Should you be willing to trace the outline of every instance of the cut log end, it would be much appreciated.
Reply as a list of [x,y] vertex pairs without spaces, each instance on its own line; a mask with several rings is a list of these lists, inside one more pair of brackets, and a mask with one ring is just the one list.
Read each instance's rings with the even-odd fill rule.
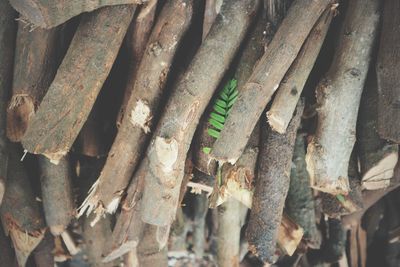
[[396,166],[398,159],[398,152],[393,152],[388,154],[383,158],[373,167],[364,174],[362,180],[362,187],[368,190],[375,190],[385,188],[390,185],[390,180],[393,176],[394,172],[394,167]]
[[[60,161],[68,152],[69,151],[57,151],[59,152],[47,153],[43,153],[44,156],[49,159],[52,164],[58,165]],[[39,153],[35,153],[35,151],[31,152],[35,154],[41,154]]]
[[64,231],[66,227],[64,226],[66,225],[53,225],[55,226],[50,226],[50,231],[53,236],[60,236]]
[[7,110],[7,126],[6,130],[7,136],[12,142],[20,142],[28,126],[30,118],[35,112],[35,105],[33,100],[30,96],[26,95],[14,95],[11,100]]
[[278,116],[278,115],[271,112],[267,112],[267,117],[269,124],[274,131],[276,131],[281,134],[284,134],[288,125],[286,124],[285,123],[283,119]]
[[307,170],[310,176],[311,187],[317,190],[334,195],[342,194],[345,195],[349,194],[350,188],[349,181],[347,175],[347,166],[341,170],[339,165],[331,162],[326,162],[324,159],[324,153],[323,149],[319,144],[313,141],[308,145],[306,157]]

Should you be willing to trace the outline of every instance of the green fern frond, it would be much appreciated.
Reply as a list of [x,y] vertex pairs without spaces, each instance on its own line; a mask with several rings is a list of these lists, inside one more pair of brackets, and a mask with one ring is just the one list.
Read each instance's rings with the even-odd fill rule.
[[[233,105],[237,99],[238,95],[237,84],[237,79],[230,79],[224,87],[219,94],[219,96],[216,100],[213,106],[213,110],[210,115],[209,122],[211,126],[207,131],[210,136],[216,139],[218,139],[223,128],[227,117]],[[211,152],[211,148],[205,147],[202,149],[204,153],[208,154]]]

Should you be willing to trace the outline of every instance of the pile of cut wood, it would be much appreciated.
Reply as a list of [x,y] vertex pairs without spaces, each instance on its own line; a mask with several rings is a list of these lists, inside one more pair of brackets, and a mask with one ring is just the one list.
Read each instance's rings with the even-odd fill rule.
[[400,266],[400,198],[395,190],[400,184],[400,167],[397,163],[400,132],[400,2],[396,0],[106,0],[99,1],[28,0],[0,0],[0,236],[0,266],[64,266],[73,267],[96,266],[342,266]]

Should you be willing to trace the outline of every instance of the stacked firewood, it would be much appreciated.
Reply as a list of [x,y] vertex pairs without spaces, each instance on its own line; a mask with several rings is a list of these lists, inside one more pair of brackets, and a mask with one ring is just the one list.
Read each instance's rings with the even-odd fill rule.
[[0,266],[219,266],[387,266],[400,266],[400,212],[396,208],[400,197],[390,193],[400,185],[400,170],[397,163],[400,138],[400,2],[395,0],[136,0],[71,1],[53,0],[0,0],[0,259]]

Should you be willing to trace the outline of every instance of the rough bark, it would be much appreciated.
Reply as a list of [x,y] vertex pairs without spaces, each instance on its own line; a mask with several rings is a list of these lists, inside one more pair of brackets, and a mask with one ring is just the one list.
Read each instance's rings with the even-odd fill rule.
[[258,176],[256,180],[252,207],[248,227],[246,231],[247,238],[250,245],[250,250],[262,260],[262,261],[272,263],[276,260],[274,256],[276,248],[276,244],[278,232],[278,227],[281,220],[286,196],[289,188],[290,178],[290,171],[296,134],[304,107],[304,102],[300,101],[296,109],[295,114],[285,134],[280,134],[273,131],[268,127],[267,122],[263,121],[262,128],[262,138],[259,156],[259,163]]
[[353,1],[349,4],[340,34],[333,61],[328,72],[318,85],[316,90],[318,119],[317,129],[312,141],[308,146],[306,158],[307,168],[310,175],[312,187],[318,190],[335,195],[348,193],[350,188],[347,174],[350,156],[356,139],[355,135],[357,114],[363,88],[369,66],[373,46],[379,21],[379,1],[375,0],[367,1]]
[[306,151],[305,134],[298,133],[296,138],[292,161],[289,190],[286,201],[286,211],[289,217],[291,218],[304,229],[304,235],[303,239],[307,242],[307,246],[314,249],[320,248],[321,242],[321,234],[316,225],[316,218],[314,200],[312,189],[310,187],[310,183],[309,176],[306,169],[305,157]]
[[[244,44],[243,50],[239,56],[238,61],[239,62],[236,70],[233,76],[237,81],[237,88],[239,95],[242,90],[244,85],[251,74],[256,63],[260,58],[264,51],[265,41],[263,31],[264,33],[267,22],[265,19],[260,16],[259,17],[254,28],[249,35],[249,39]],[[209,175],[216,175],[217,163],[210,156],[210,155],[203,152],[204,147],[212,147],[216,139],[210,136],[207,131],[211,125],[208,121],[210,112],[205,113],[204,119],[198,127],[195,143],[194,163],[197,169]]]
[[376,68],[378,87],[378,131],[380,136],[384,139],[390,140],[397,143],[400,143],[400,127],[397,122],[400,120],[400,86],[398,78],[399,74],[399,68],[398,63],[400,59],[400,54],[398,53],[400,40],[400,19],[397,15],[400,7],[400,2],[393,0],[384,1],[383,19],[380,38],[379,52],[378,52]]
[[148,266],[161,267],[168,266],[167,247],[160,248],[157,236],[156,236],[158,231],[157,226],[149,225],[147,223],[143,231],[143,237],[139,242],[137,250],[139,266]]
[[[276,33],[267,50],[256,66],[251,76],[248,80],[232,109],[218,140],[214,144],[211,154],[212,157],[219,161],[234,164],[240,156],[244,149],[251,133],[254,128],[257,121],[291,64],[295,59],[310,31],[322,13],[327,7],[330,1],[329,0],[315,1],[306,0],[308,1],[295,1],[291,6],[287,15]],[[243,119],[243,114],[246,114],[247,119]]]
[[14,144],[10,149],[10,159],[8,171],[8,175],[9,179],[7,183],[7,189],[5,193],[3,202],[0,208],[1,220],[6,234],[10,236],[13,243],[17,259],[19,265],[24,266],[30,254],[40,242],[43,238],[45,225],[40,210],[39,204],[36,200],[30,184],[29,177],[20,160],[22,154],[18,152],[19,148]]
[[322,253],[324,258],[324,261],[330,263],[334,263],[340,260],[340,259],[345,252],[346,244],[346,232],[342,225],[341,220],[329,218],[328,223],[328,228],[329,236],[327,240],[322,249]]
[[130,76],[129,81],[125,89],[122,103],[120,111],[118,115],[116,124],[118,128],[120,127],[124,114],[127,109],[127,105],[134,86],[136,80],[136,76],[141,60],[146,49],[151,32],[153,27],[157,5],[157,0],[151,0],[142,6],[137,16],[132,21],[127,33],[125,40],[126,45],[128,49],[130,65],[129,66],[130,72]]
[[16,30],[16,21],[15,23],[16,12],[11,7],[7,1],[1,1],[0,4],[0,77],[0,204],[1,204],[6,185],[7,169],[8,155],[6,131],[6,107],[12,83],[12,77],[14,53],[14,46]]
[[66,54],[49,89],[35,115],[31,120],[22,142],[27,151],[37,154],[43,154],[55,163],[68,152],[88,116],[98,94],[110,70],[134,12],[135,6],[128,5],[103,8],[88,14],[83,17]]
[[109,153],[107,160],[99,178],[93,186],[87,198],[80,209],[79,216],[85,212],[91,213],[94,209],[99,216],[105,212],[114,213],[149,140],[150,134],[154,129],[154,122],[160,111],[160,104],[170,67],[180,40],[188,27],[192,16],[193,0],[176,0],[167,3],[160,16],[149,39],[149,44],[140,65],[135,82],[129,80],[128,84],[134,85],[130,98],[127,105],[128,114],[124,116],[120,128]]
[[40,179],[43,205],[46,222],[47,226],[49,226],[51,233],[56,236],[61,234],[69,224],[74,214],[74,203],[72,193],[71,181],[72,175],[69,163],[69,157],[66,156],[61,159],[58,165],[54,165],[46,158],[42,156],[39,156]]
[[50,85],[56,73],[58,62],[58,51],[57,49],[60,27],[48,30],[40,29],[30,30],[25,23],[20,21],[18,27],[15,52],[12,95],[7,111],[7,135],[10,140],[14,142],[19,142],[25,133],[31,117],[33,116]]
[[372,190],[383,188],[389,185],[394,172],[394,168],[398,160],[398,146],[390,143],[385,140],[381,139],[378,133],[378,101],[379,97],[377,88],[376,77],[374,71],[370,71],[369,76],[366,82],[363,94],[361,100],[360,109],[358,114],[357,135],[357,145],[359,157],[363,189]]
[[46,231],[44,238],[42,240],[33,252],[33,254],[35,262],[36,267],[48,267],[53,266],[55,265],[53,252],[55,248],[54,239],[54,238],[50,233]]
[[[140,4],[148,0],[111,0],[89,1],[84,1],[74,0],[70,1],[60,0],[32,0],[28,1],[22,0],[10,0],[10,4],[20,13],[23,19],[33,24],[34,26],[44,28],[52,28],[65,22],[73,17],[85,12],[89,12],[107,6],[131,4]],[[124,17],[122,13],[118,17]]]
[[327,33],[334,13],[332,10],[327,10],[319,19],[309,34],[302,48],[280,84],[269,111],[267,113],[269,123],[274,130],[280,133],[284,133],[285,132],[290,121],[306,82],[314,65]]
[[214,91],[228,67],[245,35],[247,29],[252,21],[259,3],[257,0],[235,1],[225,2],[221,8],[221,12],[218,16],[209,33],[189,66],[178,82],[168,102],[146,155],[137,173],[145,173],[145,184],[143,200],[146,204],[142,210],[142,220],[148,223],[160,226],[170,225],[175,216],[178,201],[180,186],[183,178],[185,159],[196,127],[202,114],[211,98]]

